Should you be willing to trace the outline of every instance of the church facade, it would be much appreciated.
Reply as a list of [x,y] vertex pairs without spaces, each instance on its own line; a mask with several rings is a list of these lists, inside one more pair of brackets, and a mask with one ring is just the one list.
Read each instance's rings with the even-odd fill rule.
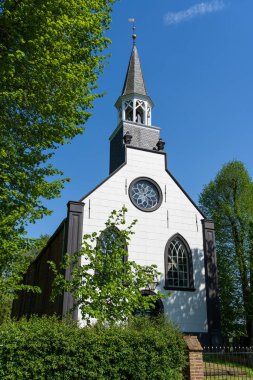
[[[136,45],[135,38],[122,93],[115,104],[118,115],[118,122],[116,128],[110,137],[110,175],[103,182],[78,201],[69,201],[67,217],[61,224],[49,241],[47,246],[30,266],[24,280],[28,284],[39,285],[42,289],[42,295],[31,295],[24,293],[13,305],[13,315],[48,314],[56,313],[62,315],[72,308],[73,302],[71,294],[65,294],[54,303],[49,300],[53,278],[47,263],[48,259],[59,263],[64,252],[73,253],[80,248],[83,234],[88,234],[105,229],[105,223],[112,210],[119,210],[124,206],[129,210],[126,214],[126,222],[138,219],[128,249],[128,258],[142,265],[156,264],[161,275],[157,289],[165,295],[160,304],[161,311],[179,326],[183,332],[199,335],[203,340],[213,343],[219,338],[220,328],[214,225],[212,221],[206,219],[202,212],[194,203],[169,171],[167,167],[167,158],[164,149],[165,144],[160,135],[160,128],[152,126],[152,114],[153,102],[147,93]],[[81,320],[81,315],[77,309],[73,314],[73,318]],[[66,270],[66,278],[71,274]]]

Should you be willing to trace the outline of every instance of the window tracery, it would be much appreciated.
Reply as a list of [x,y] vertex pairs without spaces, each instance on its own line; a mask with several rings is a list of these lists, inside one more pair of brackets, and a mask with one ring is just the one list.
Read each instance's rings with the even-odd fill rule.
[[129,121],[133,121],[133,101],[131,100],[129,100],[125,102],[125,120]]
[[165,285],[167,288],[178,289],[193,289],[193,283],[192,260],[191,252],[187,244],[181,236],[177,234],[169,240],[166,246],[165,253]]
[[140,100],[137,100],[136,103],[136,118],[135,122],[139,123],[144,124],[145,105],[145,102]]

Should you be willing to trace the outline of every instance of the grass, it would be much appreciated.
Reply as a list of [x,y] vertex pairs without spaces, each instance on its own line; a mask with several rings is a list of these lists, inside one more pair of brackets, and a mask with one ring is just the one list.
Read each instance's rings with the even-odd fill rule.
[[[246,380],[253,379],[253,369],[248,367],[247,365],[234,362],[237,356],[232,356],[220,353],[217,354],[213,353],[205,353],[204,355],[205,371],[207,372],[206,379],[215,380]],[[231,358],[235,358],[232,362]]]

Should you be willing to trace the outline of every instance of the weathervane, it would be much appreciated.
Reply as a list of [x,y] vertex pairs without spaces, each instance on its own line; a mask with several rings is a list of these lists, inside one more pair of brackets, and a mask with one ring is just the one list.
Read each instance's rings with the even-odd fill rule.
[[136,37],[135,30],[136,28],[135,23],[135,19],[133,18],[129,18],[128,21],[134,25],[132,27],[133,33],[132,35],[133,41],[134,46],[136,42]]

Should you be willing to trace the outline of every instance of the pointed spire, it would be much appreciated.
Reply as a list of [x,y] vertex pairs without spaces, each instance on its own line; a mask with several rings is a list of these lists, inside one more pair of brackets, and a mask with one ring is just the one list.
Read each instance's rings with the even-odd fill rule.
[[133,47],[130,59],[126,76],[122,92],[122,95],[124,95],[136,93],[142,95],[147,96],[144,80],[141,67],[137,49],[136,47],[135,38],[136,40],[136,36],[134,33],[133,38]]

